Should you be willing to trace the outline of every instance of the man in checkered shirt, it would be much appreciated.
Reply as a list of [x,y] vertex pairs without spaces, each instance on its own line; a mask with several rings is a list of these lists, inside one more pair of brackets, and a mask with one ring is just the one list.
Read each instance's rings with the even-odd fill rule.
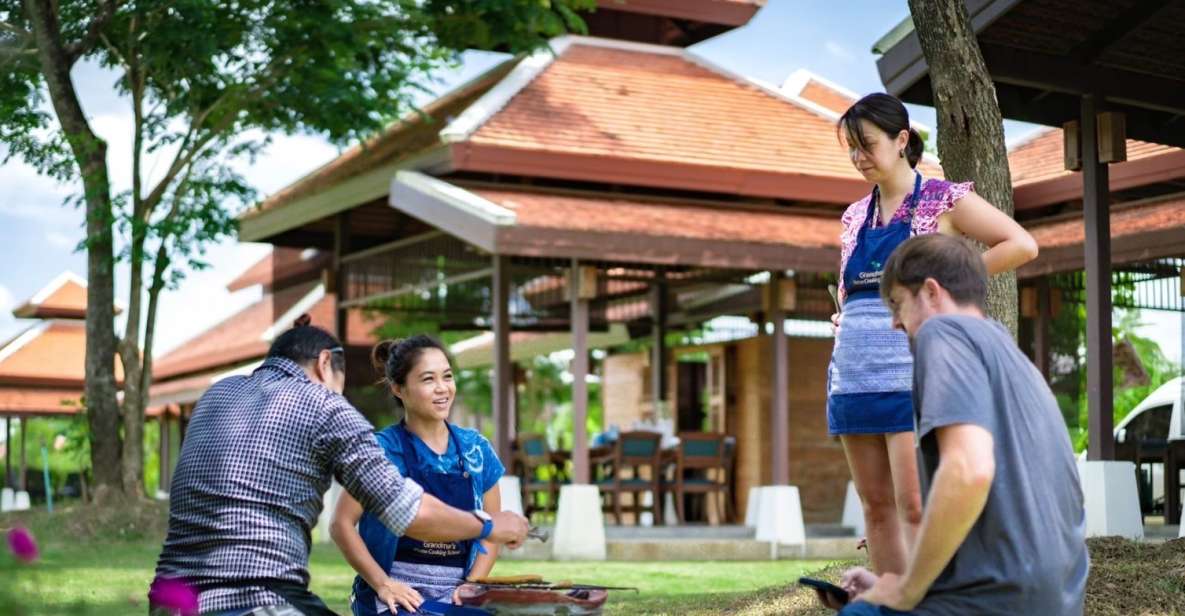
[[[335,337],[308,323],[307,315],[275,340],[264,363],[251,375],[224,379],[211,387],[195,406],[171,486],[169,530],[156,570],[158,580],[179,579],[200,591],[200,611],[221,616],[311,614],[332,614],[307,590],[310,535],[332,477],[394,532],[425,541],[461,541],[480,537],[515,547],[524,540],[528,526],[523,517],[507,511],[492,517],[455,509],[427,494],[414,481],[404,478],[384,456],[373,435],[372,426],[342,397],[345,377],[344,351]],[[170,614],[167,584],[155,583],[149,597],[156,614]]]

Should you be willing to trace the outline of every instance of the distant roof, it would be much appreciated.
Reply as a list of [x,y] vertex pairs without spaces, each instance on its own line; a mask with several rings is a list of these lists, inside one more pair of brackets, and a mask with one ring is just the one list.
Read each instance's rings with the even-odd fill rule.
[[[1118,263],[1145,261],[1179,255],[1185,243],[1185,195],[1179,194],[1146,202],[1111,206],[1110,221],[1112,261]],[[1083,217],[1079,212],[1026,226],[1039,245],[1039,254],[1036,260],[1021,268],[1020,274],[1026,277],[1055,272],[1081,270],[1084,266],[1083,246],[1085,234]]]
[[82,319],[86,317],[87,297],[87,284],[84,278],[65,270],[23,304],[13,311],[14,316],[21,318],[71,318]]
[[[85,356],[86,338],[85,321],[73,319],[55,319],[41,322],[29,328],[0,347],[0,383],[24,383],[53,384],[82,387],[85,380]],[[113,359],[116,365],[116,379],[122,379],[122,369],[119,363]]]
[[[1008,156],[1017,210],[1082,198],[1081,173],[1065,170],[1063,148],[1064,134],[1061,128],[1042,128],[1010,148]],[[1185,150],[1170,146],[1135,140],[1127,140],[1127,161],[1109,165],[1109,180],[1112,191],[1185,178]]]

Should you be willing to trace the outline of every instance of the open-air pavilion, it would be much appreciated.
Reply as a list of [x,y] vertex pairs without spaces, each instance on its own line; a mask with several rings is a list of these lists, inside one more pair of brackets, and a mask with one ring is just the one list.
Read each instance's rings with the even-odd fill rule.
[[[1029,225],[1043,242],[1041,259],[1022,270],[1022,277],[1085,272],[1039,279],[1038,288],[1060,283],[1065,296],[1086,301],[1087,389],[1089,412],[1089,461],[1114,460],[1113,417],[1112,280],[1143,280],[1135,306],[1181,310],[1181,260],[1185,255],[1181,161],[1179,151],[1147,156],[1157,145],[1185,147],[1185,1],[968,0],[967,6],[1004,118],[1065,128],[1064,168],[1082,173],[1045,183],[1044,191],[1017,187],[1017,217],[1050,218]],[[933,105],[928,69],[916,34],[907,20],[876,45],[879,72],[888,92],[914,104]],[[1126,466],[1083,466],[1088,493],[1096,484],[1106,500],[1135,498],[1116,486],[1131,479]],[[1131,158],[1124,173],[1111,173],[1111,165]],[[1138,535],[1143,529],[1130,526],[1111,530]],[[1184,441],[1169,441],[1170,456]],[[1173,509],[1165,516],[1172,521],[1180,514]],[[1042,292],[1038,303],[1048,304]]]

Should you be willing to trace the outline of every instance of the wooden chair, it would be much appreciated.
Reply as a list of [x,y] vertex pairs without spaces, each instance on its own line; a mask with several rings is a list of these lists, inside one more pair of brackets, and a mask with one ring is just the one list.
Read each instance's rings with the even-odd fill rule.
[[[545,436],[540,434],[519,434],[515,440],[515,461],[516,473],[521,477],[521,491],[524,514],[529,518],[536,511],[556,511],[558,496],[557,475]],[[545,503],[540,503],[538,495],[546,495]]]
[[[727,469],[724,436],[719,434],[696,432],[683,432],[678,435],[680,440],[677,450],[673,479],[668,483],[668,490],[673,492],[677,516],[680,524],[685,523],[684,498],[685,494],[701,494],[705,496],[705,511],[714,501],[720,507],[717,511],[720,520],[725,520],[728,513],[728,508],[725,502],[727,495]],[[714,494],[720,495],[718,499],[709,498]]]
[[[651,507],[656,525],[661,523],[662,484],[661,449],[661,434],[647,431],[621,432],[612,447],[612,452],[601,460],[605,475],[596,482],[603,496],[607,496],[609,502],[602,506],[605,512],[612,511],[616,524],[621,524],[623,517],[622,494],[629,493],[633,494],[631,510],[635,515],[635,525],[639,520],[639,516],[643,509],[641,494],[648,492],[652,494]],[[627,469],[633,469],[630,476],[626,475]],[[647,470],[649,477],[644,477],[643,469]]]

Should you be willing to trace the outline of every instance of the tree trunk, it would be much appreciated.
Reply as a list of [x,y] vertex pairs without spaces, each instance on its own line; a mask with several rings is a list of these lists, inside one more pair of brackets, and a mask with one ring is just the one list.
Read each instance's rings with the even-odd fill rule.
[[87,273],[86,366],[85,402],[89,425],[92,469],[95,486],[95,502],[102,502],[119,496],[121,489],[121,445],[114,365],[115,354],[112,213],[109,180],[106,165],[106,144],[91,129],[82,110],[70,76],[72,62],[63,45],[55,3],[38,0],[26,0],[25,5],[37,46],[38,58],[55,112],[80,171],[85,193],[88,265]]
[[[1000,109],[997,103],[996,92],[971,25],[970,18],[963,0],[909,0],[913,22],[928,65],[937,117],[938,151],[947,179],[954,181],[975,181],[977,193],[1009,216],[1013,216],[1014,204]],[[1017,284],[1015,272],[1010,272],[991,277],[988,288],[988,314],[1007,326],[1015,339],[1017,335]]]

